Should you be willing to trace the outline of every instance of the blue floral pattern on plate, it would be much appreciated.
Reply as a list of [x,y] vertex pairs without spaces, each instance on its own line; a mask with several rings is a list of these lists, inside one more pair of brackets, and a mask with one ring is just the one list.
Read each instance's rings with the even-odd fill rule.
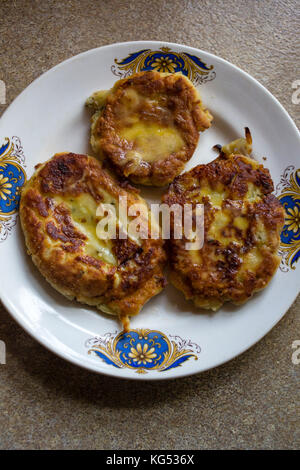
[[285,223],[281,235],[280,253],[282,257],[282,261],[280,267],[282,271],[287,272],[290,268],[294,270],[296,268],[296,264],[300,257],[300,170],[291,165],[286,168],[276,189],[276,195],[283,206],[285,210]]
[[150,49],[145,49],[129,54],[126,58],[119,60],[115,58],[115,64],[111,68],[112,72],[120,78],[125,78],[135,73],[143,71],[156,71],[164,73],[175,73],[180,72],[189,78],[195,85],[203,83],[214,79],[216,75],[212,64],[208,66],[198,57],[184,52],[175,52],[167,47],[162,47],[160,50],[154,51]]
[[6,138],[0,149],[0,242],[5,240],[16,222],[16,214],[18,209],[20,197],[20,192],[22,187],[26,181],[26,174],[24,168],[25,159],[23,149],[19,138],[15,136],[10,139]]
[[86,344],[89,354],[94,354],[106,363],[117,368],[127,368],[132,369],[138,373],[143,374],[154,370],[161,372],[169,370],[178,367],[184,362],[191,358],[197,360],[201,350],[200,346],[190,341],[192,340],[185,340],[178,336],[169,335],[169,338],[163,333],[159,331],[146,329],[135,329],[125,333],[107,333],[106,335],[89,339]]

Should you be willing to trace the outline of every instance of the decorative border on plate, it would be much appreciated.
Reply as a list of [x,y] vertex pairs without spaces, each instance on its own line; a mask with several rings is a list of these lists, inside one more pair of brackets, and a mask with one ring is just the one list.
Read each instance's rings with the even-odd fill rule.
[[24,153],[20,138],[14,135],[11,139],[7,137],[4,140],[4,142],[0,148],[0,242],[5,241],[15,225],[17,220],[17,213],[19,205],[21,189],[26,182],[25,161]]
[[280,267],[280,271],[287,272],[291,269],[296,270],[296,264],[300,257],[300,168],[296,170],[294,165],[289,165],[281,176],[280,182],[277,184],[275,194],[283,206],[285,211],[285,223],[281,233],[281,243],[279,253],[282,257]]
[[163,47],[158,50],[144,49],[130,54],[126,57],[120,60],[115,58],[115,65],[112,65],[111,70],[113,74],[121,78],[126,78],[135,73],[143,71],[156,71],[166,73],[173,73],[180,72],[186,76],[196,85],[204,83],[213,80],[216,76],[213,65],[208,66],[198,57],[185,52],[175,52],[167,47]]
[[190,358],[197,360],[201,350],[200,346],[190,340],[186,340],[177,335],[169,335],[169,337],[160,331],[147,329],[135,329],[125,333],[106,333],[105,335],[88,339],[86,343],[88,349],[88,354],[94,354],[107,364],[119,369],[129,368],[140,374],[145,374],[151,371],[164,372],[179,366]]

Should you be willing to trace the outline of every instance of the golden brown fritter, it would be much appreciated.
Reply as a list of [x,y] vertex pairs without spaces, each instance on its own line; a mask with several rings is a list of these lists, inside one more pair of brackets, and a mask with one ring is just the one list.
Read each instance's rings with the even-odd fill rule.
[[171,282],[189,299],[193,300],[196,306],[208,309],[217,310],[224,302],[231,301],[237,305],[248,300],[254,292],[261,290],[266,286],[276,271],[280,262],[277,252],[280,241],[280,234],[284,220],[283,208],[273,194],[273,184],[268,170],[247,156],[221,153],[219,157],[209,164],[198,166],[176,178],[163,199],[167,204],[199,203],[204,205],[204,245],[200,250],[189,251],[185,249],[185,240],[170,239]]
[[92,118],[91,135],[91,144],[95,153],[103,158],[108,158],[114,168],[119,174],[128,178],[134,183],[146,185],[162,186],[171,182],[183,169],[186,162],[192,157],[199,139],[199,131],[203,131],[211,126],[212,116],[203,106],[198,92],[188,78],[181,74],[166,74],[153,71],[138,73],[128,78],[118,81],[109,92],[96,92],[87,101],[88,106],[97,111]]
[[[127,197],[128,208],[134,203],[142,203],[148,209],[145,203],[132,188],[127,191],[118,184],[94,157],[69,153],[57,154],[47,162],[38,166],[35,173],[23,189],[20,207],[20,217],[28,251],[39,270],[52,286],[67,297],[98,308],[107,313],[119,315],[126,330],[129,324],[128,316],[136,315],[147,301],[162,290],[165,284],[163,273],[165,258],[161,239],[156,240],[135,238],[104,240],[97,236],[96,226],[101,218],[96,216],[97,207],[104,203],[115,204],[117,217],[119,209],[119,196]],[[117,218],[117,234],[125,231]],[[150,223],[146,222],[144,227],[147,231]]]

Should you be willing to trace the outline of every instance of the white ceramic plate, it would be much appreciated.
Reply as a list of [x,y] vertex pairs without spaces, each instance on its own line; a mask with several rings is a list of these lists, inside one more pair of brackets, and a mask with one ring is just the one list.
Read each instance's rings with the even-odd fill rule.
[[[1,118],[0,127],[0,250],[2,270],[0,293],[3,303],[23,328],[50,350],[73,363],[96,372],[132,379],[167,379],[197,373],[216,366],[237,356],[262,338],[281,318],[295,299],[299,290],[300,248],[299,212],[300,206],[299,133],[292,120],[276,99],[254,79],[233,65],[206,52],[181,45],[158,42],[132,42],[111,45],[85,52],[58,65],[37,79],[14,101]],[[16,214],[20,189],[26,176],[31,177],[35,165],[46,160],[57,152],[91,153],[89,145],[89,113],[84,106],[85,100],[94,90],[110,88],[118,78],[139,70],[154,69],[165,71],[184,71],[200,89],[203,100],[214,116],[213,127],[201,135],[197,150],[185,169],[211,161],[216,156],[212,148],[217,143],[223,144],[243,135],[245,125],[252,131],[255,157],[270,169],[276,188],[276,193],[287,208],[286,224],[283,231],[281,251],[283,258],[280,268],[267,288],[241,307],[227,305],[215,314],[199,311],[171,286],[146,304],[139,316],[132,318],[131,325],[132,331],[125,337],[119,337],[120,327],[115,318],[67,300],[53,289],[40,275],[25,252],[23,238]],[[149,356],[147,364],[127,356],[132,347],[138,359],[141,348]],[[152,201],[158,200],[159,191],[149,189],[143,193]]]

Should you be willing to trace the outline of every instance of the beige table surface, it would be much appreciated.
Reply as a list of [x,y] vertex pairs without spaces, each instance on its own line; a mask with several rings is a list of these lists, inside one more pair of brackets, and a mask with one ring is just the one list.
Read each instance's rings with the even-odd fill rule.
[[[0,365],[0,449],[47,449],[93,448],[102,449],[167,449],[248,448],[253,449],[300,448],[299,389],[300,365],[293,365],[291,358],[293,341],[300,338],[300,296],[282,320],[259,344],[238,358],[216,369],[196,376],[168,382],[149,383],[122,381],[90,373],[67,363],[42,347],[19,327],[4,308],[0,307],[0,338],[7,344],[7,365]],[[181,0],[159,1],[76,0],[66,1],[0,0],[0,78],[7,84],[7,105],[38,76],[64,59],[91,48],[121,41],[150,39],[182,43],[209,51],[229,60],[255,77],[277,97],[299,126],[300,120],[300,106],[292,103],[292,81],[300,79],[299,56],[296,41],[299,36],[299,4],[298,0],[190,1]],[[6,106],[0,106],[1,114]]]

